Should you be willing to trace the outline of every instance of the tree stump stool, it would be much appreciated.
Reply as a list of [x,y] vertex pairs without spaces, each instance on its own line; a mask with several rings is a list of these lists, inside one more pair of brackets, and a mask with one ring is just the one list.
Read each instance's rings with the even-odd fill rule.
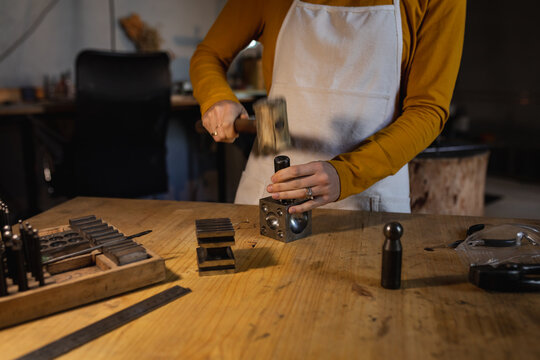
[[454,153],[445,153],[423,154],[409,162],[411,209],[412,213],[482,216],[484,212],[484,199],[486,175],[489,156],[489,151],[462,151]]

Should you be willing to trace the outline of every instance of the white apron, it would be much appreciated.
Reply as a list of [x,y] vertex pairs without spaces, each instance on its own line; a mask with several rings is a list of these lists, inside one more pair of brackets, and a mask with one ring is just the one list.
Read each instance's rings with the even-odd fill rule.
[[[283,96],[286,100],[291,138],[310,139],[310,141],[296,141],[294,149],[288,149],[282,154],[290,157],[292,166],[318,160],[329,160],[339,154],[353,150],[365,139],[390,124],[396,117],[400,83],[402,44],[402,33],[399,0],[395,0],[393,5],[358,7],[343,7],[311,4],[296,0],[289,10],[280,30],[276,45],[272,85],[269,97]],[[410,212],[408,169],[406,165],[395,174],[378,182],[363,192],[338,202],[327,204],[325,208],[395,212]],[[274,171],[273,156],[261,156],[252,150],[238,188],[235,203],[246,204],[258,204],[259,199],[268,195],[266,188]]]

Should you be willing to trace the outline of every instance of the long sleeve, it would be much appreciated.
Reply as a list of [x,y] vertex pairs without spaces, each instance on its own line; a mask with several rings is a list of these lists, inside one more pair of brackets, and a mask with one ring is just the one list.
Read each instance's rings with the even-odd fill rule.
[[239,102],[227,82],[226,75],[227,70],[235,56],[249,44],[251,40],[259,38],[262,32],[264,23],[262,18],[263,6],[263,0],[242,1],[238,0],[230,0],[224,7],[217,19],[201,44],[199,44],[191,59],[190,68],[190,76],[194,91],[194,95],[201,106],[202,115],[216,102],[222,100],[230,100]]
[[[362,192],[378,181],[395,173],[424,149],[429,146],[442,130],[448,116],[448,110],[460,63],[464,32],[466,0],[400,0],[403,37],[403,49],[401,88],[401,113],[393,123],[365,140],[352,152],[338,155],[330,161],[339,174],[341,185],[340,199]],[[202,43],[198,47],[191,60],[190,74],[195,96],[200,104],[203,115],[215,102],[222,100],[238,101],[226,81],[226,71],[235,56],[254,38],[263,42],[263,72],[267,89],[271,87],[274,51],[280,28],[292,0],[229,0]],[[305,0],[309,2],[340,6],[356,6],[392,4],[392,0]]]
[[404,9],[409,18],[407,24],[410,31],[409,57],[402,75],[402,88],[403,102],[401,115],[390,125],[363,141],[358,148],[349,153],[340,154],[330,161],[339,174],[341,185],[340,200],[354,194],[360,193],[378,181],[395,173],[429,145],[441,132],[448,117],[448,111],[460,63],[464,33],[466,0],[429,0],[418,3],[417,9]]

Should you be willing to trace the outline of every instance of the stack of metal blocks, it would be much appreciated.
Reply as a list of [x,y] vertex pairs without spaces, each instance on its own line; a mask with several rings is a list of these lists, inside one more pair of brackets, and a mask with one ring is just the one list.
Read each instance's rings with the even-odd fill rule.
[[88,240],[92,246],[98,246],[103,245],[103,254],[118,265],[124,265],[149,258],[145,248],[130,239],[126,238],[125,235],[112,226],[93,215],[89,215],[84,217],[68,220],[72,229],[78,231],[80,235]]
[[235,242],[235,231],[229,218],[213,218],[211,219],[202,219],[196,220],[196,234],[199,247],[197,249],[197,255],[199,271],[200,276],[234,273],[236,269],[235,262],[235,258],[231,247]]

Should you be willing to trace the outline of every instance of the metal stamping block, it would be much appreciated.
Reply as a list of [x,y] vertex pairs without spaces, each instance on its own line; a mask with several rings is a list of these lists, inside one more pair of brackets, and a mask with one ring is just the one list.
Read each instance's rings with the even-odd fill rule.
[[198,239],[206,238],[219,237],[234,237],[235,233],[234,229],[231,222],[229,218],[215,218],[211,219],[200,219],[196,220],[196,235]]
[[141,246],[130,240],[126,240],[112,245],[104,245],[104,250],[111,251],[118,251],[130,248]]
[[84,231],[87,235],[96,234],[94,233],[102,232],[109,229],[109,228],[112,229],[107,223],[102,223],[102,224],[90,227],[90,228]]
[[73,227],[77,227],[81,225],[82,224],[90,222],[96,220],[96,219],[95,215],[90,215],[79,218],[71,219],[69,221],[70,226]]
[[87,223],[86,223],[80,226],[79,229],[82,232],[86,232],[98,229],[103,228],[104,225],[107,226],[107,224],[102,222],[100,219]]
[[236,243],[234,237],[213,237],[211,238],[198,238],[198,245],[205,248],[219,248],[223,247],[232,246]]
[[131,243],[133,244],[126,247],[117,248],[111,247],[105,247],[102,252],[110,259],[118,265],[124,265],[146,259],[149,257],[145,249],[141,246],[133,242]]
[[100,245],[107,242],[116,241],[125,238],[123,234],[119,233],[113,233],[113,234],[93,239],[93,243],[96,245]]
[[208,276],[217,275],[232,274],[236,272],[235,268],[233,267],[218,267],[214,269],[206,268],[204,270],[200,269],[199,272],[199,276]]
[[108,227],[102,230],[97,230],[87,233],[88,236],[92,239],[94,239],[108,235],[111,235],[116,232],[117,233],[119,232],[110,226],[108,226]]
[[98,234],[94,234],[90,237],[94,240],[97,241],[110,238],[119,236],[123,236],[123,234],[118,231],[119,230],[114,229],[109,232],[100,235]]
[[199,276],[233,273],[235,272],[235,259],[231,247],[215,248],[203,248],[199,247],[197,250],[197,257],[199,269]]
[[81,229],[93,226],[102,224],[103,222],[100,220],[102,219],[98,219],[94,220],[82,223],[78,223],[70,226],[74,229],[82,230]]
[[212,219],[202,219],[196,220],[196,232],[198,244],[199,246],[207,248],[214,248],[232,246],[235,242],[234,236],[235,232],[231,222],[229,218],[216,218]]
[[283,242],[289,242],[303,238],[312,234],[312,215],[311,211],[306,212],[299,214],[289,214],[288,209],[292,206],[299,204],[299,202],[294,202],[290,204],[282,204],[279,200],[275,200],[270,197],[259,199],[260,225],[260,234]]
[[210,219],[200,219],[196,220],[196,233],[198,244],[200,247],[196,249],[200,276],[233,273],[235,272],[235,260],[234,255],[230,246],[234,245],[235,241],[234,237],[235,231],[229,218],[214,218]]
[[235,265],[235,260],[234,255],[230,247],[225,247],[223,248],[212,248],[208,249],[202,248],[197,248],[197,252],[198,260],[199,267],[204,268],[210,267],[219,266]]

